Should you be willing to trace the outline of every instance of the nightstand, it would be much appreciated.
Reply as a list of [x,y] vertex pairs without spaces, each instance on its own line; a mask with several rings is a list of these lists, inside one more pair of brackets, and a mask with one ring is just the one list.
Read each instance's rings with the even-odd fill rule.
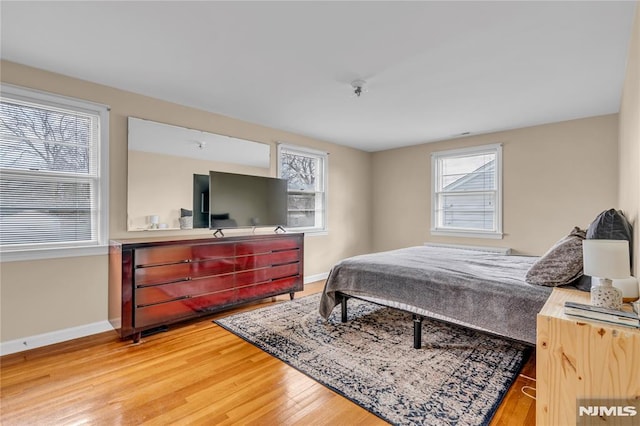
[[[555,288],[537,317],[536,375],[537,382],[536,419],[537,425],[575,425],[577,421],[577,400],[585,398],[618,399],[633,398],[640,399],[640,329],[575,318],[564,315],[563,310],[565,300],[586,304],[590,303],[589,293],[573,290]],[[640,419],[640,411],[636,417]]]

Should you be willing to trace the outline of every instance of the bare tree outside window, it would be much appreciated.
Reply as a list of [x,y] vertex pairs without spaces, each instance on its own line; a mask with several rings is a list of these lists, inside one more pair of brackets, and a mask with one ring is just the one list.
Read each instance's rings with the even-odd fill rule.
[[315,187],[317,164],[317,159],[305,156],[298,155],[290,153],[284,153],[282,160],[282,170],[281,177],[288,180],[288,186],[290,190],[299,191],[315,191]]
[[90,174],[89,154],[91,131],[91,118],[67,113],[4,102],[0,106],[0,132],[2,152],[1,167],[25,170],[36,170],[81,173]]
[[92,152],[96,129],[95,117],[76,112],[19,103],[3,99],[0,105],[0,166],[3,172],[0,178],[0,244],[4,246],[29,244],[90,241],[93,237],[92,217],[94,208],[93,198],[96,182],[96,167]]
[[324,174],[323,156],[295,150],[282,149],[280,153],[280,177],[288,180],[288,221],[287,226],[291,227],[318,228],[323,228],[324,203],[323,172]]

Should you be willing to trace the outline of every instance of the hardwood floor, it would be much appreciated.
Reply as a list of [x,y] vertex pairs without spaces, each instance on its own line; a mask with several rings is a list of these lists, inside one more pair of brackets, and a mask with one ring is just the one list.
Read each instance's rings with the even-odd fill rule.
[[[230,310],[220,314],[184,324],[170,327],[169,331],[146,337],[138,344],[120,340],[114,332],[108,332],[0,358],[0,425],[67,424],[201,424],[312,425],[367,425],[386,424],[382,420],[301,373],[212,323],[213,318],[229,315]],[[536,386],[528,379],[518,377],[492,421],[492,425],[535,425],[535,402],[520,392],[523,385]],[[321,291],[323,281],[307,285],[299,296]],[[525,375],[535,377],[534,355],[522,370]],[[273,302],[269,300],[236,309],[232,312],[251,309]],[[276,299],[288,300],[288,294]]]

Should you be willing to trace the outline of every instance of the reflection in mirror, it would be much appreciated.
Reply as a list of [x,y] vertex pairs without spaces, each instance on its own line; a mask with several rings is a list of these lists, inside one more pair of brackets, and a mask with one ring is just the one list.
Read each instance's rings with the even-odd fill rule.
[[270,176],[270,145],[136,118],[128,117],[128,230],[180,229],[180,217],[187,211],[193,211],[194,174],[208,175],[211,170],[266,176]]

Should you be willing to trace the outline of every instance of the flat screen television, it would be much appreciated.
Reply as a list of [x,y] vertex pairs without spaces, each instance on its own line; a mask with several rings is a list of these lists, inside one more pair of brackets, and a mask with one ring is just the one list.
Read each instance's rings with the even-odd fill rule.
[[227,228],[248,227],[274,227],[285,226],[287,222],[287,180],[275,178],[222,172],[211,171],[209,177],[209,207],[210,219],[209,228],[218,230]]

